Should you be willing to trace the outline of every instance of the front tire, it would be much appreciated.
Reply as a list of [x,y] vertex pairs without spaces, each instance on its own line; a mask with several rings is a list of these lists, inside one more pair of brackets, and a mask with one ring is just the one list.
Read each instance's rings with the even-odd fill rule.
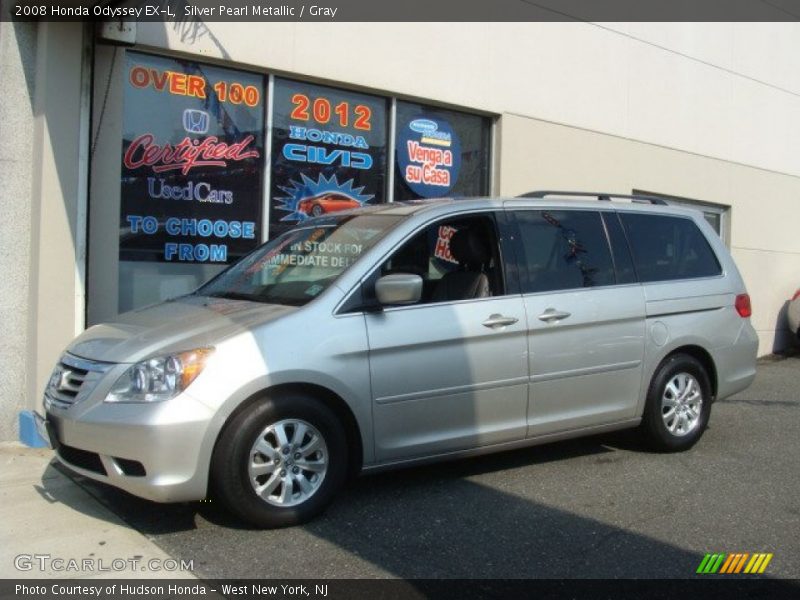
[[701,437],[708,424],[711,409],[712,391],[708,375],[704,366],[695,358],[686,354],[679,353],[667,357],[656,371],[649,387],[641,430],[649,445],[658,451],[673,452],[686,450],[692,447]]
[[347,446],[344,431],[335,414],[325,405],[313,398],[300,394],[291,394],[277,397],[268,397],[254,404],[235,416],[225,428],[215,448],[211,469],[212,487],[215,497],[220,499],[230,511],[249,523],[259,527],[272,528],[291,526],[306,522],[323,511],[343,484],[347,470]]

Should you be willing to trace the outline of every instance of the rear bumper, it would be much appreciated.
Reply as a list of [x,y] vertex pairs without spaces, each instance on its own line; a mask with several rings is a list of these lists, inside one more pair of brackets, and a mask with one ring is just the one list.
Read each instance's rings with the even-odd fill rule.
[[717,399],[720,400],[739,392],[750,386],[756,376],[756,362],[759,340],[756,332],[749,320],[744,321],[734,344],[716,350],[714,358],[717,370],[718,382]]

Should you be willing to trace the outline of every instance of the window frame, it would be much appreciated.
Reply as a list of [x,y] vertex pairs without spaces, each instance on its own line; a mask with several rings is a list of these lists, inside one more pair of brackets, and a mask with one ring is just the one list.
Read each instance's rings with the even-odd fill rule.
[[[719,231],[716,232],[727,248],[730,248],[730,220],[732,208],[731,206],[683,197],[633,189],[631,194],[638,195],[644,195],[661,199],[665,201],[668,205],[695,209],[703,213],[704,218],[708,222],[708,218],[705,218],[706,213],[714,214],[719,216]],[[713,229],[715,227],[709,222]]]
[[[640,282],[627,234],[621,220],[620,213],[616,210],[606,210],[601,212],[601,216],[611,250],[612,262],[614,267],[617,286],[632,285],[639,285]],[[620,269],[618,266],[618,257],[615,251],[615,242],[620,248],[630,265],[633,273],[633,281],[620,282]]]

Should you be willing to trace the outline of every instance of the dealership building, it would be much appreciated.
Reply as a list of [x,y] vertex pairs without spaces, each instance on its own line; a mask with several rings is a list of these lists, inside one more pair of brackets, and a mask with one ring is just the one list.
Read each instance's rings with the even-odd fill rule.
[[103,24],[0,22],[0,51],[4,96],[0,106],[0,167],[5,213],[0,222],[0,313],[4,327],[0,347],[0,440],[19,439],[18,414],[37,408],[52,369],[66,345],[84,329],[132,309],[186,293],[259,244],[311,216],[354,206],[432,197],[514,196],[535,190],[588,190],[623,194],[644,193],[700,209],[730,249],[748,286],[761,356],[784,349],[794,340],[785,321],[786,305],[800,283],[800,25],[794,23],[386,23],[206,22],[193,18],[174,21]]

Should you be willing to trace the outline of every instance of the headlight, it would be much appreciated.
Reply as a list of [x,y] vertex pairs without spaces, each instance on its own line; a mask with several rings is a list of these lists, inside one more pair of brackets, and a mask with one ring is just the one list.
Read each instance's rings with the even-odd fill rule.
[[171,399],[187,388],[202,371],[208,358],[214,349],[209,348],[200,348],[185,352],[151,358],[133,365],[118,379],[105,399],[106,402],[157,402]]

